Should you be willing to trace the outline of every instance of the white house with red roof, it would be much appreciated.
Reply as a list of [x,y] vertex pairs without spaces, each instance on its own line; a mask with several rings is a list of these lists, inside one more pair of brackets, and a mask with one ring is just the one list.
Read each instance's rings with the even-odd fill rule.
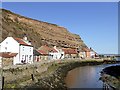
[[64,59],[64,52],[61,48],[57,48],[55,45],[53,48],[54,52],[53,52],[49,54],[53,54],[53,58],[56,59]]
[[11,54],[13,58],[13,63],[14,65],[19,64],[31,63],[29,64],[33,63],[33,47],[29,41],[28,42],[27,37],[22,38],[24,39],[18,38],[8,37],[2,42],[1,43],[1,47],[0,54],[1,52],[0,56],[2,57],[6,57],[4,58],[10,57]]
[[35,48],[33,52],[34,56],[34,62],[36,62],[44,60],[48,60],[49,54],[42,50],[36,50]]
[[47,53],[49,57],[48,56],[48,60],[57,60],[65,58],[64,57],[64,51],[63,53],[62,49],[61,49],[56,48],[56,46],[52,47],[49,47],[45,45],[46,46],[42,46],[37,50],[40,51],[42,53],[43,51],[46,55]]
[[68,58],[78,58],[78,54],[77,49],[73,48],[62,48],[63,52],[64,50],[65,56],[63,57]]

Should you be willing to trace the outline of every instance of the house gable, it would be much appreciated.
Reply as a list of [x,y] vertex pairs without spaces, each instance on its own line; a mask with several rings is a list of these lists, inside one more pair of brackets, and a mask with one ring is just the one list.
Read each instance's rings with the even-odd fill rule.
[[11,37],[7,37],[2,43],[1,41],[1,46],[0,50],[1,48],[0,52],[11,52],[18,53],[19,51],[19,43]]

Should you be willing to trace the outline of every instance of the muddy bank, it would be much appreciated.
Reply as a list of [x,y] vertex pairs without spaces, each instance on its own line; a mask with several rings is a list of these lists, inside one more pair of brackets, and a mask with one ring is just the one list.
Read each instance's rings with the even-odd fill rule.
[[120,90],[120,65],[118,65],[114,66],[106,67],[106,68],[102,70],[101,75],[101,80],[107,84],[111,87],[115,89],[119,89]]
[[[99,61],[81,61],[83,62],[78,61],[74,61],[70,62],[63,62],[55,65],[58,66],[54,72],[46,77],[38,79],[38,82],[33,84],[34,85],[23,87],[27,89],[30,88],[43,88],[45,89],[48,88],[46,89],[50,88],[48,89],[52,88],[59,89],[57,88],[62,89],[67,89],[66,85],[64,80],[68,72],[73,69],[77,67],[89,65],[97,65],[111,63],[109,62]],[[117,63],[115,62],[111,62],[112,63]]]

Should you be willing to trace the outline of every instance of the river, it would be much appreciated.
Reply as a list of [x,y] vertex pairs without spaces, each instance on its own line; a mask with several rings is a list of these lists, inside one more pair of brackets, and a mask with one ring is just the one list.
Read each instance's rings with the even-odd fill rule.
[[84,66],[77,68],[74,69],[68,72],[66,79],[65,77],[65,82],[68,88],[103,88],[103,83],[100,79],[99,81],[100,76],[100,72],[101,72],[103,68],[108,67],[106,66],[119,65],[117,64],[104,64],[106,65],[102,65],[88,66]]

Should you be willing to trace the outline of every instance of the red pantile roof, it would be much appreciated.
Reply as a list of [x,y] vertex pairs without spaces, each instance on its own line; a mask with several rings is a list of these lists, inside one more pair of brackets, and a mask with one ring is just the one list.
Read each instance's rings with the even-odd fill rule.
[[38,49],[47,53],[52,52],[58,52],[53,48],[51,48],[47,46],[42,46]]
[[42,50],[36,50],[42,55],[48,55],[48,53]]
[[17,55],[18,53],[5,52],[1,53],[0,52],[0,56],[4,58],[11,58]]
[[61,50],[63,50],[65,54],[78,54],[77,49],[68,48],[64,48]]
[[19,44],[27,46],[31,46],[33,45],[29,45],[26,43],[20,38],[14,38]]

